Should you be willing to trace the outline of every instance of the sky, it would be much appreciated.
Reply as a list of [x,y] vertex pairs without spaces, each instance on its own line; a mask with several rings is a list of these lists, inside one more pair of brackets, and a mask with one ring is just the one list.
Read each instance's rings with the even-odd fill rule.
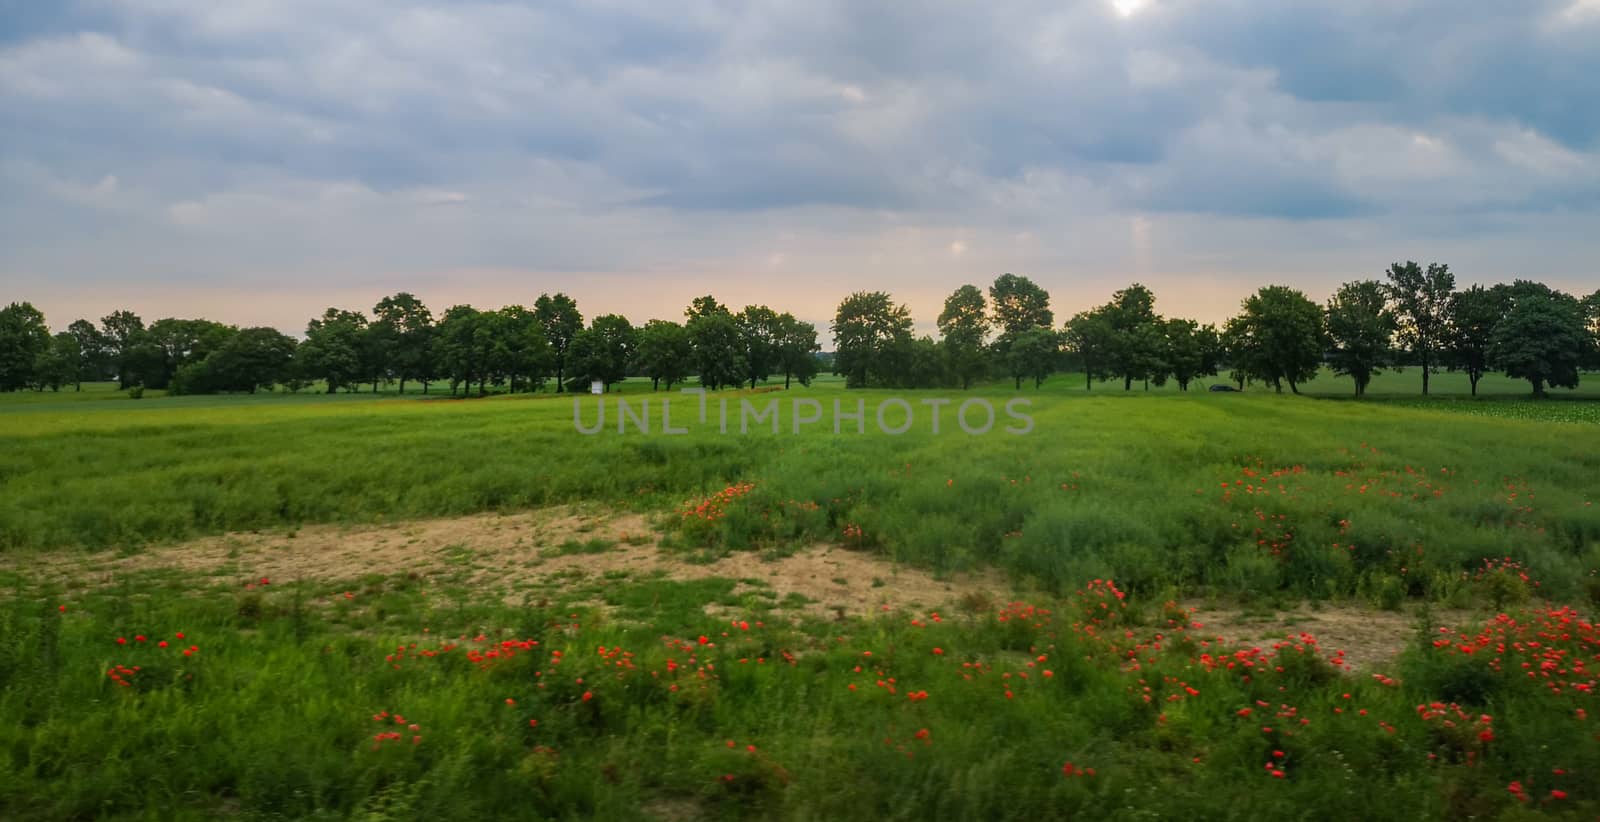
[[735,306],[761,302],[826,327],[839,300],[854,290],[889,290],[929,332],[945,296],[959,286],[1017,272],[1047,288],[1061,320],[1137,280],[1154,289],[1159,313],[1221,322],[1259,285],[1288,283],[1321,302],[1343,281],[1380,277],[1391,261],[1448,262],[1462,284],[1532,278],[1581,294],[1600,286],[1600,0],[1068,0],[992,2],[869,0],[600,0],[538,3],[388,0],[0,0],[0,302],[32,300],[56,327],[125,307],[151,319],[194,316],[297,333],[327,306],[368,309],[385,294],[410,290],[433,306],[530,304],[543,291],[573,294],[584,313],[678,320],[689,299],[708,292]]

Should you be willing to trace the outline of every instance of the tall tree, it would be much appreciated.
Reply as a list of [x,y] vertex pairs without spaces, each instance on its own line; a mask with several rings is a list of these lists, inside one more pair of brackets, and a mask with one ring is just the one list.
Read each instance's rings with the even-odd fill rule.
[[1286,286],[1266,286],[1244,301],[1242,314],[1229,321],[1227,335],[1233,341],[1234,368],[1243,376],[1257,378],[1272,385],[1280,394],[1285,381],[1294,393],[1298,393],[1298,383],[1314,378],[1321,364],[1324,334],[1322,310],[1301,292]]
[[1411,354],[1422,369],[1422,394],[1428,395],[1430,374],[1438,364],[1440,350],[1448,334],[1449,306],[1455,283],[1447,264],[1430,263],[1425,271],[1417,263],[1409,261],[1403,264],[1394,262],[1386,273],[1389,281],[1387,291],[1394,306],[1400,347]]
[[534,303],[534,313],[543,328],[545,338],[553,350],[556,370],[557,393],[561,393],[564,389],[569,349],[575,336],[583,329],[583,319],[575,301],[563,293],[558,293],[553,296],[542,294]]
[[1586,298],[1583,302],[1589,331],[1591,336],[1590,355],[1586,367],[1593,371],[1600,371],[1600,288]]
[[357,383],[363,376],[363,333],[368,321],[362,313],[329,307],[322,316],[309,321],[305,338],[299,349],[300,359],[306,376],[326,382],[326,393],[332,394],[342,387],[353,391]]
[[713,295],[706,295],[693,299],[685,311],[686,322],[692,322],[697,319],[718,313],[732,314],[731,309],[721,303]]
[[189,363],[179,369],[173,378],[172,391],[179,394],[238,392],[256,393],[258,389],[269,389],[276,384],[289,382],[297,345],[294,340],[273,328],[253,327],[240,330],[203,359]]
[[685,312],[690,317],[685,327],[692,346],[691,370],[697,377],[702,387],[713,390],[728,386],[738,386],[745,372],[743,335],[738,323],[729,311],[721,307],[696,314]]
[[694,349],[687,329],[679,323],[661,320],[650,320],[640,330],[636,355],[639,371],[652,381],[652,391],[657,390],[664,381],[669,392],[675,383],[683,382],[691,372]]
[[451,396],[461,389],[463,394],[469,394],[473,384],[478,383],[480,394],[485,391],[490,366],[487,348],[488,335],[482,332],[485,321],[480,311],[469,305],[456,305],[447,310],[436,327],[436,355],[440,376],[449,382]]
[[751,388],[755,388],[758,382],[769,377],[778,364],[777,338],[780,330],[778,313],[764,306],[747,306],[735,317],[739,325],[744,348],[744,379],[748,381]]
[[989,292],[993,323],[1002,336],[1012,337],[1034,328],[1049,328],[1053,326],[1053,314],[1049,307],[1049,293],[1026,277],[1007,273],[998,277],[990,287]]
[[[388,362],[399,384],[399,393],[404,394],[407,380],[421,380],[429,374],[429,359],[433,319],[430,309],[415,296],[407,292],[401,292],[380,300],[373,308],[373,326],[385,326],[394,336]],[[428,390],[425,383],[424,394]]]
[[107,341],[109,357],[116,372],[120,387],[127,388],[132,384],[131,366],[135,348],[142,340],[145,329],[142,319],[131,311],[119,310],[102,318],[101,322],[103,334]]
[[1165,347],[1164,330],[1161,319],[1154,310],[1155,295],[1142,284],[1136,283],[1115,293],[1103,310],[1113,332],[1109,365],[1112,375],[1123,378],[1125,390],[1130,390],[1133,381],[1159,379],[1167,372],[1167,364],[1162,360]]
[[92,323],[85,319],[78,319],[68,326],[68,332],[74,335],[77,340],[80,359],[78,390],[81,390],[81,380],[95,381],[105,379],[110,364],[109,343],[104,334]]
[[39,389],[47,388],[58,392],[63,385],[79,382],[81,378],[81,352],[77,337],[69,332],[60,332],[50,338],[49,343],[36,359],[34,371],[35,386]]
[[785,389],[789,388],[792,380],[808,387],[819,368],[816,354],[820,349],[815,326],[811,323],[797,320],[792,314],[786,312],[778,317],[776,341],[778,368],[783,372]]
[[1055,371],[1059,361],[1061,346],[1061,338],[1059,334],[1047,327],[1034,327],[1015,335],[1005,354],[1005,364],[1008,374],[1013,377],[1016,389],[1020,389],[1022,379],[1031,379],[1036,390],[1048,376]]
[[1572,296],[1529,283],[1525,289],[1520,281],[1511,287],[1520,296],[1514,296],[1511,308],[1497,325],[1492,336],[1490,357],[1509,377],[1526,379],[1531,383],[1534,396],[1543,398],[1546,386],[1576,388],[1579,382],[1579,369],[1591,343],[1582,306]]
[[578,379],[602,382],[606,390],[626,377],[632,362],[637,343],[637,330],[621,315],[609,314],[594,318],[589,327],[575,336],[571,350],[573,375]]
[[50,349],[51,337],[43,314],[29,302],[10,304],[0,311],[0,391],[16,391],[36,385],[36,368],[38,359]]
[[1116,333],[1104,307],[1088,311],[1080,312],[1068,321],[1064,329],[1064,347],[1078,368],[1083,370],[1086,382],[1086,390],[1091,390],[1094,379],[1104,380],[1112,376],[1112,365]]
[[1182,391],[1187,391],[1191,381],[1200,376],[1213,375],[1217,372],[1221,351],[1221,342],[1216,328],[1210,324],[1202,326],[1193,320],[1173,318],[1165,321],[1162,327],[1163,335],[1163,349],[1161,357]]
[[497,369],[507,381],[509,390],[516,393],[520,383],[530,392],[538,390],[546,380],[546,376],[554,366],[555,354],[536,315],[519,305],[503,307],[498,313],[500,317],[496,330],[500,336],[495,349],[498,358]]
[[1394,314],[1389,310],[1386,289],[1377,281],[1366,280],[1346,283],[1331,297],[1326,308],[1326,328],[1331,347],[1328,360],[1335,374],[1351,376],[1355,385],[1355,395],[1361,398],[1374,375],[1391,362],[1393,355],[1393,338],[1397,325]]
[[1447,340],[1449,367],[1462,370],[1469,378],[1471,394],[1475,397],[1482,376],[1492,370],[1490,355],[1496,328],[1510,307],[1511,299],[1509,288],[1502,286],[1490,289],[1475,285],[1467,289],[1453,294],[1450,302]]
[[893,384],[896,374],[889,368],[886,353],[892,344],[912,336],[912,323],[908,309],[904,305],[896,304],[886,292],[856,292],[844,299],[838,307],[831,329],[835,337],[835,354],[833,373],[845,376],[846,387],[864,387],[871,384]]
[[984,347],[990,327],[984,295],[976,286],[968,284],[960,287],[947,298],[937,323],[949,371],[965,390],[986,372]]

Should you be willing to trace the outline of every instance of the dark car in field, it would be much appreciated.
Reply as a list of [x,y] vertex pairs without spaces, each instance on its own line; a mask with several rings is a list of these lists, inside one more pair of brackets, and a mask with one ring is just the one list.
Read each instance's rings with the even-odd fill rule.
[[1239,390],[1230,385],[1224,384],[1214,384],[1209,387],[1209,391],[1214,392],[1236,392]]

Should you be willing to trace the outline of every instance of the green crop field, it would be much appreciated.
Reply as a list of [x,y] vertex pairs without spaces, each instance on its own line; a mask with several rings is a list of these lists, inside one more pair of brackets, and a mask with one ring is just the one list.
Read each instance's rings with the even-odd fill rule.
[[[846,391],[841,383],[709,393],[705,423],[696,398],[629,380],[605,398],[605,428],[590,436],[576,430],[573,398],[540,394],[463,400],[382,393],[127,398],[109,386],[0,396],[0,815],[7,819],[698,819],[1316,818],[1327,819],[1594,818],[1600,811],[1600,397],[1594,385],[1529,401],[1526,384],[1487,377],[1473,399],[1451,373],[1435,377],[1433,398],[1415,397],[1416,373],[1383,374],[1357,402],[1346,383],[1324,375],[1301,396],[1094,385],[1060,374],[1038,390]],[[975,397],[998,409],[992,431],[966,434],[956,410]],[[617,428],[617,400],[649,405],[649,433]],[[1006,403],[1019,397],[1032,430],[1008,434]],[[776,400],[776,414],[740,431],[742,401],[758,410]],[[834,433],[834,402],[866,412]],[[594,425],[598,397],[581,397],[577,424]],[[669,398],[678,435],[662,433],[661,402]]]

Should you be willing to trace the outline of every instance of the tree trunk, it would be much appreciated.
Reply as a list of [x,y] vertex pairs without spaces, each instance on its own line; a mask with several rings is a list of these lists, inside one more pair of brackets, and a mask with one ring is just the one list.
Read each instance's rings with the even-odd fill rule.
[[1534,397],[1541,398],[1545,397],[1544,384],[1543,386],[1544,380],[1541,378],[1529,378],[1533,386],[1533,393]]
[[1015,389],[1020,391],[1020,384],[1021,376],[1016,376],[1015,379]]
[[1422,361],[1422,393],[1425,397],[1429,394],[1430,366],[1429,359],[1425,352]]
[[1130,374],[1125,377],[1125,391],[1131,391],[1131,386],[1132,378]]
[[1143,382],[1143,390],[1148,392],[1149,388],[1149,380],[1145,379]]
[[1292,380],[1288,381],[1293,394],[1298,395],[1299,393],[1296,381]]
[[1086,368],[1085,374],[1086,382],[1086,391],[1092,391],[1092,373],[1090,369]]
[[405,391],[405,385],[406,381],[403,375],[399,381],[398,390],[399,388],[399,394],[404,395]]
[[784,386],[786,391],[790,388],[791,374],[786,371],[785,376],[785,382]]
[[75,385],[75,391],[77,392],[81,392],[81,382],[76,382]]
[[1476,397],[1477,395],[1477,389],[1478,383],[1481,378],[1481,375],[1475,374],[1469,374],[1471,394],[1471,396]]
[[564,393],[564,363],[558,363],[557,372],[557,393]]
[[327,394],[335,394],[335,383],[330,379],[327,385]]

